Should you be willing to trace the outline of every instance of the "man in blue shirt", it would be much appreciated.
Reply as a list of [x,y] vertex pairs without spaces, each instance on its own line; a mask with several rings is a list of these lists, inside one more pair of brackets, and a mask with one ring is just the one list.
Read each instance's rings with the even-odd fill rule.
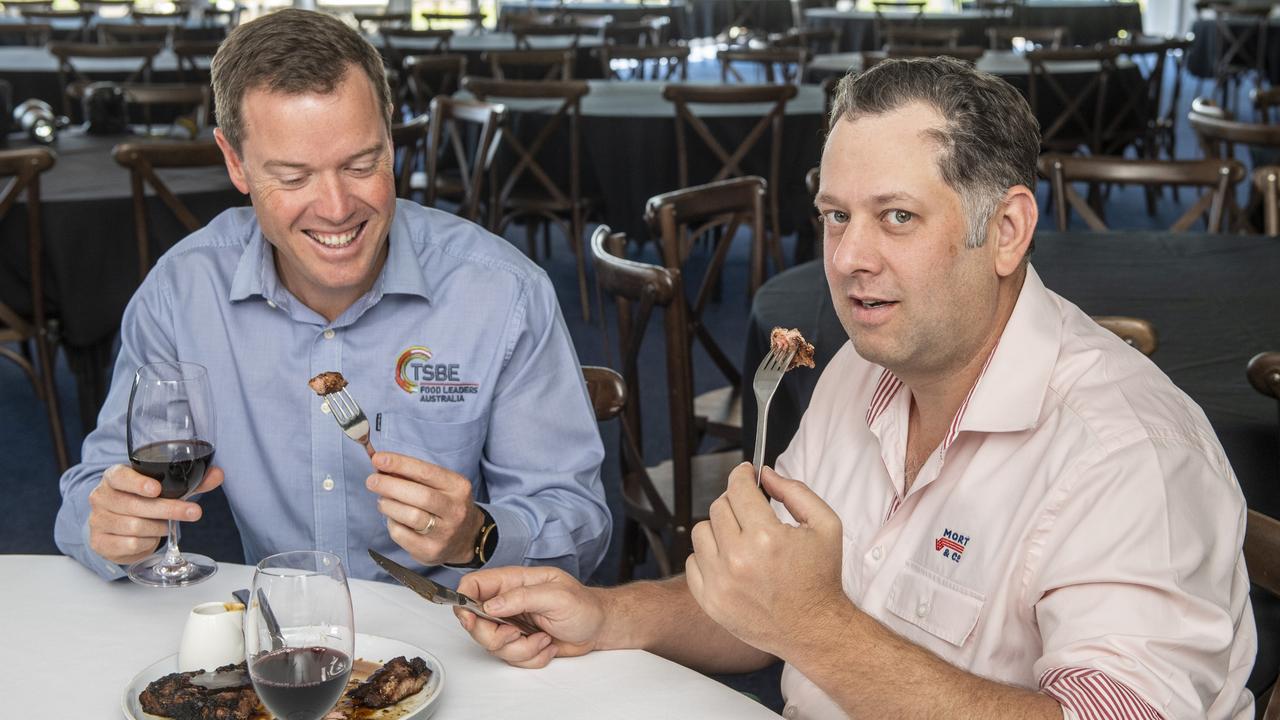
[[[125,419],[133,372],[143,363],[179,359],[206,365],[213,386],[218,424],[216,462],[199,491],[223,485],[251,563],[276,551],[317,548],[337,553],[354,577],[379,577],[366,547],[415,566],[556,565],[584,579],[600,564],[612,525],[599,476],[603,451],[574,350],[548,277],[511,245],[465,220],[395,198],[390,122],[392,104],[377,51],[341,22],[320,13],[286,9],[239,27],[224,41],[212,67],[220,128],[215,135],[236,188],[250,196],[254,207],[227,211],[162,256],[126,309],[112,386],[95,431],[85,441],[82,462],[65,473],[55,534],[58,547],[108,579],[124,576],[121,567],[149,555],[166,534],[166,520],[198,520],[198,504],[159,498],[159,483],[133,471],[127,464]],[[321,371],[341,371],[370,420],[375,457],[345,437],[307,380]],[[454,586],[463,570],[433,567],[435,578]]]

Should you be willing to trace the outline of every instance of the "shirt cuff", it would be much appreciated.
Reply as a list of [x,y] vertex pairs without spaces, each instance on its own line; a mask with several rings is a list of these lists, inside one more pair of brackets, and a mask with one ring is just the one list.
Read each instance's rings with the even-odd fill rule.
[[1062,704],[1064,717],[1069,720],[1164,720],[1164,716],[1125,684],[1119,682],[1099,670],[1081,667],[1061,667],[1050,669],[1043,674],[1040,681],[1040,690]]
[[531,533],[515,511],[495,504],[479,504],[493,518],[498,534],[498,544],[492,557],[485,563],[484,567],[499,567],[525,564],[531,539]]
[[108,561],[90,549],[90,530],[87,521],[82,524],[81,539],[83,551],[83,562],[92,570],[106,580],[117,580],[127,577],[127,572],[125,566]]

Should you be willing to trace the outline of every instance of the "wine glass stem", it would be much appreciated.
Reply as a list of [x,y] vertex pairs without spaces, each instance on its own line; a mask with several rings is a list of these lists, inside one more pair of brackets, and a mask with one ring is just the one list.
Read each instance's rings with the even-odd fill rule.
[[163,565],[172,568],[177,568],[184,564],[178,545],[179,529],[179,523],[174,520],[168,520],[168,530],[164,561]]

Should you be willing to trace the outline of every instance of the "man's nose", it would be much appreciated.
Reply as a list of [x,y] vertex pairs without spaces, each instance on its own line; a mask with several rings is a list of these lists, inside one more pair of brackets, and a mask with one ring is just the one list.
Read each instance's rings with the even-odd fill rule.
[[318,196],[314,205],[315,214],[320,218],[336,225],[341,224],[351,216],[355,203],[349,188],[347,179],[340,173],[322,173],[318,187]]
[[850,275],[859,271],[878,271],[880,263],[880,252],[874,228],[868,226],[867,222],[854,218],[844,225],[843,231],[836,235],[828,233],[824,241],[828,246],[832,268],[845,275]]

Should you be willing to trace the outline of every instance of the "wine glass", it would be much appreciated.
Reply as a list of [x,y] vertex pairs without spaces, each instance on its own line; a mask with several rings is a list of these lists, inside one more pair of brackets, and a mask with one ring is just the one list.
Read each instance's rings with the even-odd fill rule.
[[343,564],[336,555],[321,551],[295,551],[268,556],[257,565],[244,621],[245,650],[251,682],[262,704],[280,720],[318,720],[332,710],[346,688],[354,654],[354,629],[351,599]]
[[[129,457],[133,470],[161,482],[160,498],[185,499],[198,487],[212,462],[215,446],[215,421],[212,394],[207,370],[200,364],[172,361],[145,364],[137,370],[129,402],[126,431]],[[180,553],[178,546],[178,522],[170,519],[165,549],[131,565],[127,573],[134,582],[155,587],[180,587],[202,582],[216,572],[217,564],[206,556]]]

